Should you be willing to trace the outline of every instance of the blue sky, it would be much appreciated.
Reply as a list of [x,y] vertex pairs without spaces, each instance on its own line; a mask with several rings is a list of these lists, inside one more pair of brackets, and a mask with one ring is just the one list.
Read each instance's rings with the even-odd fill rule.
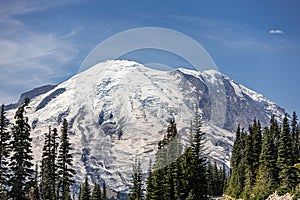
[[[56,84],[65,80],[77,73],[81,63],[91,50],[102,41],[115,34],[130,29],[142,27],[160,27],[172,29],[185,34],[199,42],[207,51],[214,60],[221,72],[228,75],[236,81],[250,88],[263,94],[283,107],[289,112],[295,111],[300,112],[300,95],[298,91],[300,66],[300,1],[294,0],[264,0],[250,1],[189,0],[185,1],[173,0],[153,0],[149,1],[139,0],[112,0],[108,1],[100,0],[68,0],[54,1],[32,0],[0,0],[0,70],[0,101],[6,103],[15,101],[22,92],[44,84]],[[155,58],[151,52],[151,57]]]

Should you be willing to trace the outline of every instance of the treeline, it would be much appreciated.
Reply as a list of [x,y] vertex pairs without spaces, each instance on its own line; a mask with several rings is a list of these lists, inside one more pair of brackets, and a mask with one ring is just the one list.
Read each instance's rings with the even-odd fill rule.
[[49,127],[49,132],[45,134],[45,140],[42,153],[42,159],[40,164],[33,164],[32,138],[30,136],[31,127],[28,123],[28,118],[26,115],[26,110],[28,107],[29,99],[26,99],[24,104],[17,109],[14,118],[15,122],[12,123],[7,119],[3,104],[1,107],[0,122],[0,199],[27,200],[27,199],[34,200],[54,200],[59,199],[66,200],[71,199],[70,187],[73,183],[73,177],[75,172],[72,168],[72,154],[70,153],[71,147],[68,134],[68,124],[66,118],[62,121],[60,138],[58,135],[58,129]]
[[299,197],[300,191],[300,176],[299,171],[295,166],[295,165],[300,157],[299,134],[299,130],[297,122],[297,116],[294,111],[291,121],[290,123],[286,114],[281,125],[280,125],[273,116],[270,121],[270,125],[262,129],[259,121],[255,120],[252,125],[250,125],[247,131],[238,127],[232,152],[230,176],[226,193],[232,197],[236,198],[251,199],[266,199],[268,196],[276,191],[281,195],[289,192],[294,194],[295,198]]
[[[223,194],[226,184],[227,178],[224,166],[220,167],[214,162],[213,163],[208,160],[208,155],[205,154],[205,149],[204,145],[205,139],[205,134],[201,130],[201,116],[197,108],[196,110],[194,118],[191,123],[189,137],[189,142],[183,152],[180,143],[180,138],[177,132],[175,120],[170,120],[165,136],[158,144],[158,149],[154,165],[150,160],[147,180],[143,180],[141,165],[139,159],[136,159],[133,169],[132,180],[132,187],[128,196],[128,200],[139,200],[143,199],[150,200],[172,200],[176,199],[189,200],[209,199],[210,196],[219,196]],[[146,187],[144,187],[144,182],[146,183]]]

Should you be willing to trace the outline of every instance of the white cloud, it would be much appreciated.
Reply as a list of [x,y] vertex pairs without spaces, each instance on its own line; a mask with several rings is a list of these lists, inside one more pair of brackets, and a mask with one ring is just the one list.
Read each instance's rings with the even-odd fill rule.
[[63,5],[69,3],[75,3],[78,1],[70,0],[51,1],[47,0],[29,0],[31,1],[25,0],[2,0],[1,3],[0,12],[0,16],[3,17],[11,17],[24,14],[42,11],[45,10],[61,5]]
[[269,29],[269,34],[283,34],[284,32],[282,30],[278,29],[271,29],[270,31]]
[[[66,65],[77,55],[78,51],[74,44],[69,40],[69,37],[81,30],[72,30],[68,38],[67,38],[57,33],[50,32],[46,32],[41,33],[37,30],[32,30],[28,25],[17,19],[13,16],[21,15],[38,11],[44,10],[57,5],[58,4],[42,1],[14,1],[5,1],[1,3],[0,10],[0,66],[1,71],[0,76],[0,93],[1,97],[0,101],[4,101],[6,103],[13,98],[17,98],[21,92],[28,90],[40,85],[51,83],[55,78],[67,76],[70,72],[70,70],[66,70]],[[8,97],[4,94],[10,94]],[[67,2],[66,0],[62,2]]]

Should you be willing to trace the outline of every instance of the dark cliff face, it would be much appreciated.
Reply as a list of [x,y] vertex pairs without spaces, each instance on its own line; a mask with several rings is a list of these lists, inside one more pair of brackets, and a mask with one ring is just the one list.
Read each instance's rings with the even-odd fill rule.
[[[225,103],[225,109],[219,112],[225,112],[225,119],[224,123],[223,128],[234,133],[239,125],[247,130],[249,124],[251,124],[255,118],[260,121],[261,125],[263,127],[269,124],[269,121],[272,115],[274,115],[273,110],[268,109],[269,104],[265,102],[261,102],[256,100],[252,98],[246,93],[242,92],[242,96],[238,95],[232,85],[232,81],[227,77],[223,75],[219,75],[215,77],[223,83],[224,92],[225,92],[224,98],[226,98]],[[187,80],[187,82],[193,86],[194,90],[190,92],[187,90],[187,98],[191,98],[199,100],[198,105],[202,111],[204,120],[211,120],[213,114],[212,111],[212,93],[209,87],[203,77],[196,77],[192,75],[185,74],[179,71],[177,72],[182,76],[184,81]],[[274,109],[283,115],[286,111],[278,106]],[[181,84],[184,85],[184,83]]]
[[10,104],[5,106],[5,110],[15,109],[24,103],[24,100],[27,98],[31,99],[42,94],[44,94],[49,91],[55,88],[57,86],[55,85],[46,85],[44,86],[38,87],[26,92],[22,94],[21,95],[17,103]]
[[227,108],[226,111],[226,120],[223,128],[230,131],[235,131],[239,123],[241,127],[246,129],[247,130],[249,124],[253,122],[254,118],[255,118],[261,122],[262,126],[263,126],[267,125],[270,119],[270,117],[265,111],[264,105],[261,103],[254,100],[246,94],[243,93],[244,98],[242,98],[236,94],[234,89],[229,80],[227,79],[223,79],[225,91],[226,91]]

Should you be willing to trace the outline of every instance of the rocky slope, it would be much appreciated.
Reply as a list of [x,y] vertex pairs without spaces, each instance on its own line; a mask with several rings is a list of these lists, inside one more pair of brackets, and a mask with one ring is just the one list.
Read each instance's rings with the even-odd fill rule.
[[[235,82],[225,75],[213,70],[201,72],[183,69],[179,69],[167,72],[151,69],[132,61],[109,61],[98,64],[83,72],[56,86],[46,86],[42,92],[27,93],[31,99],[28,115],[31,124],[35,159],[40,160],[44,134],[48,130],[48,126],[58,127],[65,117],[69,122],[71,143],[73,144],[74,165],[77,172],[76,180],[81,181],[87,174],[93,182],[105,181],[108,188],[120,193],[128,191],[130,174],[134,158],[137,156],[141,159],[145,172],[150,158],[154,159],[157,143],[164,135],[168,119],[175,118],[182,141],[182,145],[186,144],[189,126],[196,104],[200,107],[203,117],[203,130],[206,134],[207,139],[206,144],[209,155],[214,159],[229,166],[230,154],[234,138],[234,132],[238,124],[245,128],[255,117],[260,120],[263,125],[267,124],[272,114],[280,119],[284,113],[284,110],[271,101],[259,94]],[[11,109],[7,112],[12,120],[15,109]]]

